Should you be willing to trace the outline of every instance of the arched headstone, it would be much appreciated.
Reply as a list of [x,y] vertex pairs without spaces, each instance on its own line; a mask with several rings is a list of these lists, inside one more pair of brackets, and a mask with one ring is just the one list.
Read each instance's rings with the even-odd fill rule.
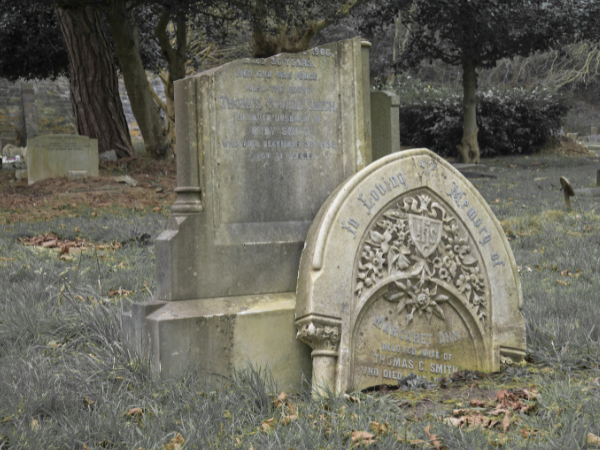
[[425,148],[390,155],[368,166],[346,181],[328,198],[312,224],[302,256],[298,280],[296,313],[297,337],[313,347],[313,389],[325,384],[338,392],[384,384],[394,384],[411,373],[432,380],[461,370],[498,371],[503,357],[518,361],[525,357],[525,325],[521,312],[523,301],[518,272],[510,246],[497,219],[475,187],[447,162]]

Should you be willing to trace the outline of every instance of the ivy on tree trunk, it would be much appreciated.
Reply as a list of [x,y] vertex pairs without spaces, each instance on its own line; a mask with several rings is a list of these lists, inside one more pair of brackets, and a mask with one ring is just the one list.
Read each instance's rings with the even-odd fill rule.
[[90,7],[77,11],[55,10],[69,55],[69,71],[71,100],[75,114],[77,130],[80,135],[98,139],[99,152],[115,150],[119,158],[135,156],[119,93],[118,78],[105,35],[102,29],[98,12]]

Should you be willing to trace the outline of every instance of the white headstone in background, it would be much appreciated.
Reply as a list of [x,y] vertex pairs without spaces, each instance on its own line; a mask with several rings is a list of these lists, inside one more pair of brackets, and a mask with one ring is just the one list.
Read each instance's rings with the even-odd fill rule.
[[98,141],[84,136],[68,135],[44,135],[36,138],[28,143],[28,181],[30,185],[43,179],[65,176],[71,171],[87,171],[90,176],[95,177],[99,175]]

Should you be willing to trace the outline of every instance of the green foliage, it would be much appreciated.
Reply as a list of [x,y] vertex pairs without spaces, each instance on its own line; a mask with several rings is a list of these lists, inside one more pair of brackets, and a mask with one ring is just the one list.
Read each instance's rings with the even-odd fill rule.
[[67,73],[68,63],[68,55],[55,14],[52,9],[41,4],[26,4],[6,1],[0,3],[0,57],[0,77],[13,81],[23,78],[29,79],[38,78],[54,78]]
[[[482,156],[498,154],[525,153],[535,153],[542,148],[550,136],[554,135],[560,130],[562,121],[569,109],[569,101],[565,95],[546,89],[537,88],[529,90],[521,88],[504,89],[492,88],[478,93],[479,101],[477,107],[477,125],[479,129],[478,138]],[[448,89],[433,87],[419,81],[408,80],[400,84],[399,93],[401,99],[400,112],[402,143],[427,147],[442,155],[453,155],[457,153],[456,146],[460,144],[463,131],[463,112],[462,93]]]

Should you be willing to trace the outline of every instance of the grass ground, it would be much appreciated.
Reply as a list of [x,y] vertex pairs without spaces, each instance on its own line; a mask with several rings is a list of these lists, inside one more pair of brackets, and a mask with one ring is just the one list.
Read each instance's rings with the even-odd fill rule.
[[[0,449],[253,449],[416,448],[482,449],[501,448],[561,449],[598,448],[592,436],[600,436],[600,284],[600,197],[573,197],[573,211],[567,215],[558,177],[566,176],[576,188],[594,186],[599,161],[595,158],[546,155],[485,160],[488,172],[498,178],[472,179],[506,229],[519,267],[525,300],[529,364],[486,376],[468,373],[428,390],[380,390],[313,400],[307,394],[285,397],[264,373],[243,366],[229,384],[208,386],[202,376],[191,372],[177,381],[152,382],[146,365],[124,353],[120,340],[120,313],[134,302],[151,299],[156,284],[154,248],[143,235],[155,238],[163,227],[174,178],[158,169],[150,178],[163,182],[163,192],[155,192],[158,187],[128,188],[113,198],[99,191],[79,192],[80,201],[62,203],[61,191],[73,189],[72,183],[36,190],[0,177],[3,209],[0,213]],[[64,241],[85,241],[81,248],[61,253],[61,249],[27,245],[33,236],[52,233]],[[140,182],[144,169],[134,163],[127,169],[104,167],[107,177],[112,169],[126,171]]]

